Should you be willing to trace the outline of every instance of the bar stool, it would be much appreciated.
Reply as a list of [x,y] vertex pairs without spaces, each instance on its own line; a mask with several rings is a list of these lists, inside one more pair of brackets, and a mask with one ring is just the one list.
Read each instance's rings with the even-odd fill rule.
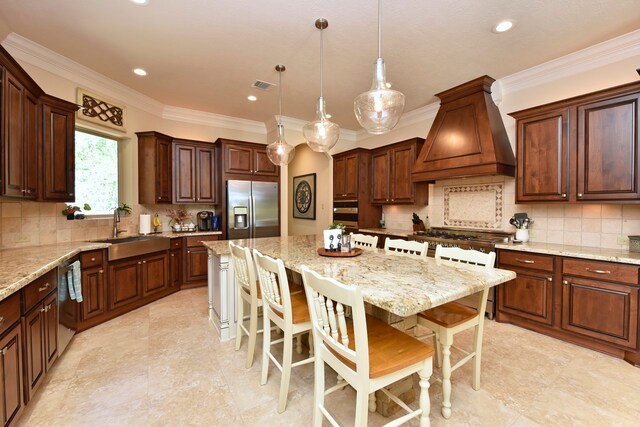
[[427,256],[428,244],[425,242],[411,241],[399,239],[392,239],[386,238],[384,248],[386,256],[390,254],[408,256],[419,258],[426,258]]
[[[248,248],[237,245],[229,240],[229,247],[231,254],[231,261],[235,274],[235,279],[237,291],[237,312],[238,320],[236,330],[236,338],[235,349],[236,351],[240,349],[243,332],[248,337],[247,358],[245,367],[250,368],[253,364],[257,334],[262,332],[262,329],[258,330],[258,308],[263,306],[259,286],[256,280],[254,263],[250,252]],[[249,305],[249,316],[244,316],[244,304],[245,300]],[[249,319],[249,328],[245,327],[244,322]]]
[[[395,426],[419,416],[421,427],[429,426],[430,403],[428,390],[432,367],[433,347],[405,334],[381,321],[366,315],[361,289],[354,285],[349,286],[332,279],[323,277],[303,266],[302,273],[310,313],[315,352],[313,426],[320,427],[325,416],[334,426],[338,425],[324,404],[324,396],[345,386],[345,381],[356,390],[356,405],[355,426],[367,426],[369,395],[379,389],[409,413],[386,424]],[[397,381],[418,372],[420,389],[419,409],[414,411],[397,397],[383,388]],[[326,362],[344,380],[326,390],[324,367]],[[353,310],[351,320],[345,317],[346,308]]]
[[[489,288],[485,288],[484,290],[476,294],[478,299],[477,310],[468,307],[456,302],[450,302],[422,312],[418,314],[418,324],[434,331],[434,343],[436,350],[438,366],[442,366],[442,376],[443,392],[442,415],[448,419],[451,415],[451,404],[450,400],[451,392],[451,373],[473,358],[472,381],[473,390],[479,390],[480,386],[481,353],[482,347],[484,316]],[[436,260],[447,260],[452,262],[483,266],[488,269],[493,269],[495,261],[495,252],[485,253],[474,250],[466,250],[459,248],[444,248],[438,244],[435,255]],[[475,328],[473,348],[471,352],[453,346],[453,337],[457,333],[471,328]],[[466,355],[451,368],[450,353],[452,346]]]
[[376,249],[378,241],[378,236],[373,236],[355,233],[351,232],[350,234],[350,238],[352,246],[361,248],[366,249]]
[[[278,408],[278,413],[283,413],[286,407],[291,370],[294,367],[309,363],[314,362],[312,339],[309,340],[311,349],[309,358],[293,363],[292,364],[293,336],[310,331],[311,325],[309,311],[306,298],[303,292],[291,294],[283,261],[266,256],[254,249],[253,253],[263,301],[263,351],[261,385],[266,385],[270,360],[281,372],[281,378]],[[279,363],[271,352],[271,345],[284,342],[282,364]],[[283,338],[271,342],[271,333],[270,322],[272,322],[283,331]]]

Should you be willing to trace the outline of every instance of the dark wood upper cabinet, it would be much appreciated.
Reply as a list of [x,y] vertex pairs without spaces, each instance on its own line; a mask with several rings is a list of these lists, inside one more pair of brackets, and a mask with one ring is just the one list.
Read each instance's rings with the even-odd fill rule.
[[42,97],[43,109],[43,176],[42,185],[43,183],[42,199],[46,201],[67,202],[75,201],[75,113],[78,105],[46,95]]
[[228,178],[235,179],[241,179],[252,180],[257,177],[261,180],[271,181],[278,177],[280,173],[279,167],[273,164],[268,158],[265,145],[240,141],[219,138],[216,142],[222,146],[222,156],[223,170],[225,175],[232,175]]
[[354,200],[358,198],[359,182],[359,159],[360,153],[356,152],[337,153],[334,157],[333,155],[334,169],[333,177],[334,179],[334,200]]
[[583,104],[577,106],[578,123],[577,200],[622,200],[626,199],[637,200],[640,192],[638,187],[640,150],[638,130],[640,91],[629,95]]
[[39,176],[38,170],[40,141],[39,104],[38,100],[34,95],[27,91],[25,94],[24,132],[24,139],[25,143],[24,150],[24,198],[35,199],[39,196],[38,191],[40,187],[38,184]]
[[428,183],[413,183],[411,177],[417,157],[424,143],[424,138],[413,138],[408,140],[378,148],[372,152],[372,202],[376,204],[428,204]]
[[138,132],[138,162],[139,204],[172,203],[172,173],[173,169],[172,154],[172,137],[156,132]]
[[569,175],[569,108],[556,110],[535,117],[519,120],[517,128],[517,179],[516,198],[518,202],[529,201],[563,201],[568,199]]
[[576,202],[584,201],[619,202],[640,200],[639,167],[640,163],[639,120],[640,81],[516,112],[511,114],[517,121],[517,162],[516,203],[561,201]]
[[2,194],[6,196],[21,197],[24,195],[24,148],[25,144],[24,137],[24,116],[25,110],[24,106],[25,90],[22,84],[8,71],[4,70],[2,83],[3,89],[3,118],[4,129],[2,140],[3,146],[2,153],[4,161],[2,179]]
[[216,204],[218,200],[218,180],[217,176],[216,147],[212,144],[196,144],[192,142],[181,140],[174,140],[174,202],[179,203],[199,203]]

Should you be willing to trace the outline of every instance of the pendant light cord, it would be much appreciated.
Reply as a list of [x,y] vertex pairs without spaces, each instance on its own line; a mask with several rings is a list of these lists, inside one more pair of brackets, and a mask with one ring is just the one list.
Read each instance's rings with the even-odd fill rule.
[[378,58],[382,58],[381,51],[381,8],[382,0],[378,0]]
[[321,29],[320,52],[320,97],[323,97],[323,29]]
[[282,120],[281,122],[282,116],[282,71],[278,71],[279,73],[279,110],[278,125],[282,125]]

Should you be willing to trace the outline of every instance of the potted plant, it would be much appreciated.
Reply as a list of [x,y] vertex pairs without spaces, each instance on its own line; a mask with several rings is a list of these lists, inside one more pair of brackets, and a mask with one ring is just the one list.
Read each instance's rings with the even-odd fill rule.
[[89,204],[85,203],[82,209],[80,207],[68,204],[67,204],[65,209],[62,210],[62,215],[66,216],[68,221],[69,220],[73,220],[76,212],[80,212],[83,208],[86,211],[92,210]]
[[128,205],[125,203],[121,204],[123,205],[117,207],[118,210],[120,214],[124,214],[127,215],[131,214],[132,210],[132,208]]
[[[340,251],[344,248],[348,252],[350,248],[349,242],[345,242],[345,238],[344,234],[345,230],[345,226],[340,223],[333,223],[329,225],[328,230],[324,230],[323,234],[324,236],[324,249],[331,251]],[[350,240],[350,236],[348,236]]]

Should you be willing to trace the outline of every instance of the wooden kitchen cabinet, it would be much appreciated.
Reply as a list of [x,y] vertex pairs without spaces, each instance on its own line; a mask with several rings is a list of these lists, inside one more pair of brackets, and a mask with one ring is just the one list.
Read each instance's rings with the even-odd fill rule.
[[43,201],[68,202],[75,202],[75,113],[77,105],[45,94],[41,99],[43,104],[43,167],[42,192],[41,197]]
[[424,138],[413,138],[408,140],[378,148],[372,152],[372,204],[418,204],[423,205],[428,203],[428,183],[413,183],[411,177],[417,157],[424,143]]
[[198,236],[185,238],[184,257],[184,274],[182,288],[189,288],[202,286],[206,286],[208,274],[208,249],[200,242],[218,240],[220,236],[215,235],[211,236]]
[[139,204],[172,203],[173,152],[172,149],[172,137],[156,132],[137,132],[138,140],[138,164]]
[[175,163],[174,166],[174,201],[177,203],[197,203],[216,204],[218,201],[216,148],[213,144],[199,145],[189,141],[181,140],[174,140],[173,154]]
[[21,292],[16,292],[0,302],[0,358],[0,412],[3,426],[12,425],[20,415],[24,407],[23,400],[23,351],[22,332],[20,319],[21,311]]
[[549,325],[553,324],[553,278],[555,270],[555,257],[552,256],[511,251],[499,251],[498,267],[511,270],[517,273],[517,278],[498,287],[498,313],[515,315],[528,320],[543,324]]
[[109,291],[109,311],[132,305],[140,304],[140,300],[153,294],[159,293],[167,289],[169,284],[169,265],[167,252],[159,252],[152,254],[111,262],[108,269],[109,273],[108,285]]
[[333,165],[334,167],[333,176],[334,200],[355,200],[358,198],[359,180],[359,159],[362,153],[349,151],[350,152],[340,153],[333,156]]
[[561,201],[574,202],[588,201],[621,202],[640,200],[640,134],[640,82],[627,84],[509,114],[516,119],[517,138],[516,145],[517,156],[516,203]]
[[183,258],[182,254],[183,242],[183,238],[172,238],[171,243],[169,255],[169,286],[179,289],[181,285],[182,281],[183,264],[182,262]]
[[2,137],[0,141],[2,162],[1,195],[11,197],[33,199],[37,198],[38,164],[39,131],[38,122],[38,100],[8,69],[2,68],[1,84],[4,90],[0,91],[2,99]]
[[81,304],[81,317],[82,321],[87,321],[96,317],[102,316],[106,313],[107,307],[107,290],[105,284],[105,273],[103,267],[94,267],[92,268],[82,269],[81,277],[83,302]]
[[142,282],[142,291],[143,297],[163,291],[169,286],[169,265],[167,253],[159,253],[155,255],[146,256],[142,261],[142,272],[141,276]]
[[22,290],[22,332],[24,339],[23,357],[24,363],[24,399],[25,405],[32,398],[35,392],[42,382],[46,373],[57,359],[58,352],[57,345],[58,320],[57,283],[56,269],[35,280]]
[[228,175],[245,175],[245,178],[237,177],[234,179],[243,179],[252,180],[252,177],[279,177],[280,172],[279,167],[273,164],[268,158],[265,145],[224,139],[219,139],[215,142],[222,146],[223,165],[224,173]]
[[640,269],[636,266],[565,258],[563,262],[562,301],[562,329],[588,337],[634,349],[637,347],[638,316],[638,274]]

